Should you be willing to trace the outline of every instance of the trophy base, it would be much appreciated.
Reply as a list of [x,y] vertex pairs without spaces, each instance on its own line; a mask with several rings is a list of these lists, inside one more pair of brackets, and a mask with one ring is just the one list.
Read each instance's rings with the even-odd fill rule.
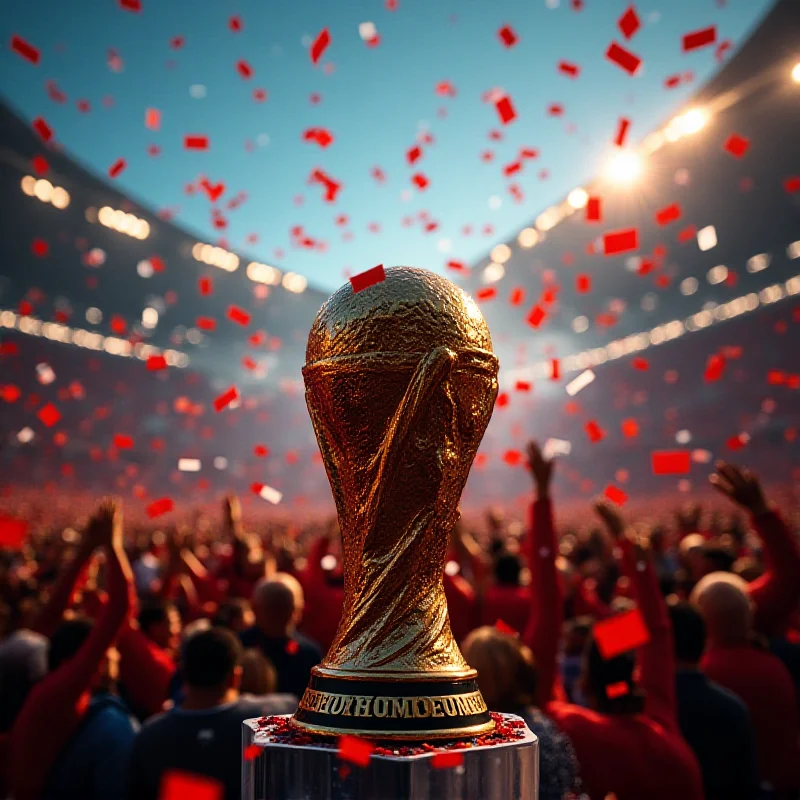
[[[262,749],[253,756],[246,756],[242,764],[242,800],[437,800],[535,800],[538,796],[538,739],[517,716],[495,715],[498,721],[494,732],[485,737],[478,737],[462,749],[439,749],[427,744],[413,747],[398,743],[375,749],[360,765],[343,760],[336,742],[314,741],[297,730],[287,728],[287,716],[247,720],[243,724],[243,749],[247,752],[254,744]],[[441,757],[455,757],[456,761],[441,763]],[[507,735],[510,727],[515,736]],[[284,736],[286,730],[296,731]]]
[[309,685],[290,724],[313,734],[334,736],[349,734],[384,740],[424,740],[465,738],[489,732],[495,727],[478,687],[474,670],[458,677],[426,675],[426,679],[403,679],[397,677],[336,676],[333,670],[313,668]]

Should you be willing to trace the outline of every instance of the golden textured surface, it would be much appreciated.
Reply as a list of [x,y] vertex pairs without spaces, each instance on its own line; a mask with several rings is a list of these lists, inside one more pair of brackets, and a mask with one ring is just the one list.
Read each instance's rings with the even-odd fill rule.
[[487,325],[474,301],[448,280],[420,268],[387,268],[385,281],[354,294],[349,282],[332,295],[319,311],[309,335],[304,374],[307,404],[336,503],[342,535],[345,602],[338,633],[316,674],[338,677],[450,680],[475,674],[466,664],[451,632],[442,580],[450,532],[458,517],[458,502],[472,462],[490,418],[497,392],[497,363]]

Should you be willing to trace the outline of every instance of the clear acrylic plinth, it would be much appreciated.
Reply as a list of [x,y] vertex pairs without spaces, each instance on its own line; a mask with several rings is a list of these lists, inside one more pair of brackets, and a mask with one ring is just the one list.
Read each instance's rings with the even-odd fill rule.
[[[432,765],[433,753],[404,756],[371,754],[369,765],[363,768],[341,761],[336,748],[317,744],[288,744],[269,740],[270,736],[259,728],[259,719],[250,719],[243,722],[243,750],[253,744],[263,747],[263,752],[255,758],[242,761],[242,800],[538,800],[538,738],[526,727],[520,729],[521,737],[515,741],[463,749],[463,765],[437,769]],[[521,721],[519,717],[503,714],[503,720]]]

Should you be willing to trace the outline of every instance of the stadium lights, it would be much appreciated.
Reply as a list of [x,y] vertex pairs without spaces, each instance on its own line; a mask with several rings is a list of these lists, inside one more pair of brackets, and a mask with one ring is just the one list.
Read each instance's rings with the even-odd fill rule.
[[298,294],[304,292],[307,287],[307,279],[303,276],[296,273],[288,272],[283,275],[282,282],[283,288],[290,292]]
[[144,220],[139,218],[132,214],[106,206],[100,208],[97,214],[97,220],[104,226],[112,229],[136,239],[143,240],[149,236],[150,230],[149,224]]
[[558,206],[552,206],[540,214],[535,221],[536,228],[541,232],[547,232],[557,225],[564,217],[564,212],[562,208]]
[[142,342],[132,343],[125,339],[114,336],[104,336],[98,333],[53,322],[43,321],[33,316],[23,315],[9,309],[0,309],[0,328],[14,329],[26,335],[41,337],[60,343],[73,345],[95,351],[103,351],[111,355],[138,359],[146,362],[151,355],[163,355],[168,365],[181,368],[188,367],[189,357],[185,353],[170,349],[162,350]]
[[800,84],[800,61],[794,65],[794,66],[791,72],[791,76],[793,81]]
[[55,186],[49,181],[45,179],[37,179],[29,175],[25,175],[21,181],[21,186],[22,190],[26,195],[35,197],[41,201],[49,203],[59,210],[67,208],[70,202],[70,195],[66,190],[59,186]]
[[583,208],[587,205],[589,198],[589,193],[584,189],[579,187],[572,190],[567,197],[567,202],[571,208],[578,210]]
[[235,271],[239,265],[239,258],[235,254],[216,246],[199,242],[192,247],[192,255],[197,261],[231,272]]
[[490,256],[491,260],[499,264],[505,264],[510,258],[512,254],[511,249],[505,244],[497,244],[492,250]]
[[608,164],[606,171],[606,176],[613,182],[619,184],[630,184],[637,180],[641,174],[643,169],[642,158],[637,154],[630,151],[622,151],[615,155]]
[[490,284],[495,283],[502,279],[505,274],[505,268],[502,263],[490,262],[484,269],[482,273],[482,282],[485,284]]
[[518,243],[522,248],[529,249],[536,245],[540,238],[537,229],[528,227],[522,230],[518,236]]
[[275,267],[259,262],[250,262],[247,267],[246,272],[248,278],[255,282],[270,285],[279,285],[281,282],[282,273]]

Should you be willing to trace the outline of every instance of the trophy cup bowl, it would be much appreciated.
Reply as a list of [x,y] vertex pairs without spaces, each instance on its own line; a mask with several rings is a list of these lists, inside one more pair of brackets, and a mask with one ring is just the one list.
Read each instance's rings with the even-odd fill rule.
[[443,570],[450,534],[458,518],[458,503],[471,465],[490,418],[498,389],[498,366],[487,325],[473,300],[449,280],[423,269],[398,267],[385,270],[385,280],[357,293],[346,283],[322,306],[310,331],[303,374],[308,408],[336,504],[342,537],[345,600],[338,632],[325,658],[312,672],[311,681],[290,724],[309,732],[326,735],[354,734],[379,739],[425,740],[467,737],[492,730],[493,723],[477,685],[476,672],[467,665],[451,632],[443,586]]

